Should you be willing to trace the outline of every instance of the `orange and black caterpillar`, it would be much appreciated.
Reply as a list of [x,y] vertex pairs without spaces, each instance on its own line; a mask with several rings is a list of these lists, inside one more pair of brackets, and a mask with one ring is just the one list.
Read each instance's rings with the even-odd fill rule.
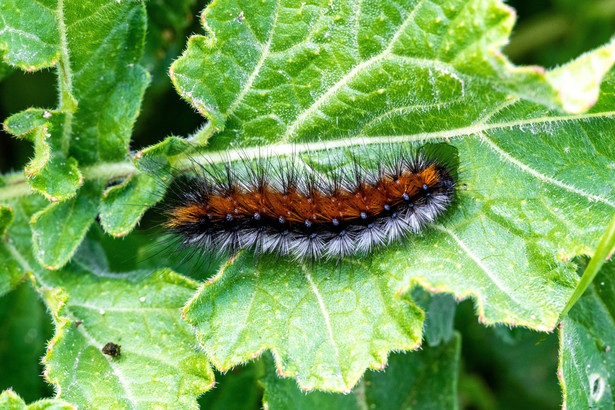
[[216,165],[201,166],[197,176],[182,183],[175,189],[176,200],[165,208],[166,221],[164,225],[183,246],[194,246],[205,252],[232,254],[245,249],[257,253],[271,253],[301,260],[338,259],[351,255],[361,255],[417,232],[447,210],[453,199],[456,182],[450,167],[432,155],[407,149],[395,154],[380,154],[364,163],[352,156],[349,166],[321,172],[297,165],[297,161],[285,161],[263,158]]

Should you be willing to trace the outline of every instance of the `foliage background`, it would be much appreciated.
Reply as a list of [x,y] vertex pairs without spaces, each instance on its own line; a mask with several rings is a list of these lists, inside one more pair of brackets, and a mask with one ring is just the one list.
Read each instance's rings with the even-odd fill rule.
[[[496,408],[555,408],[560,405],[561,393],[556,377],[557,359],[557,333],[546,336],[522,329],[499,326],[487,328],[477,322],[472,302],[466,301],[458,305],[454,326],[462,335],[462,360],[459,381],[459,396],[461,406],[483,409]],[[508,2],[518,12],[518,21],[510,44],[504,51],[516,64],[535,64],[547,67],[554,67],[606,42],[615,31],[615,1],[595,0],[580,2],[576,0],[513,0]],[[169,64],[181,54],[188,34],[202,32],[197,16],[207,3],[201,1],[183,2],[185,10],[172,16],[165,11],[171,1],[148,1],[148,44],[162,44],[160,48],[146,47],[143,65],[152,73],[152,82],[146,91],[141,112],[135,127],[131,148],[137,150],[161,140],[168,135],[189,135],[202,123],[202,118],[173,89],[167,73]],[[0,298],[0,354],[0,391],[12,386],[27,402],[52,396],[53,390],[43,380],[40,359],[45,353],[45,344],[52,336],[51,318],[29,283],[23,283],[14,291]],[[8,74],[0,83],[0,120],[31,106],[53,107],[57,103],[56,76],[50,69],[28,74],[17,70]],[[253,363],[215,376],[221,387],[206,394],[200,400],[203,407],[216,406],[228,408],[240,390],[244,401],[238,408],[261,407],[262,385],[256,382],[272,367],[267,356]],[[32,154],[32,144],[17,140],[0,130],[0,173],[21,168]],[[110,252],[120,252],[126,248],[109,238],[103,238]],[[119,257],[112,260],[112,264],[124,259]],[[91,235],[103,235],[97,231]]]

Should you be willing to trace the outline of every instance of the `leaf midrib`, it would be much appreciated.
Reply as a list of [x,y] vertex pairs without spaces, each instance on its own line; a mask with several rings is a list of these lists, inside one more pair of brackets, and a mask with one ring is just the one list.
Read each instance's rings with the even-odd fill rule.
[[[300,154],[309,151],[319,151],[360,146],[423,142],[430,140],[447,140],[468,136],[477,135],[482,132],[501,129],[556,122],[578,121],[589,119],[604,119],[615,117],[615,111],[598,112],[579,115],[549,116],[491,124],[481,123],[449,130],[419,133],[410,135],[384,136],[367,137],[363,136],[301,144],[285,143],[271,144],[269,149],[258,147],[239,148],[206,152],[199,155],[192,155],[188,158],[180,158],[174,166],[178,169],[189,169],[196,163],[221,163],[258,158],[280,157]],[[102,179],[109,180],[129,176],[138,171],[130,160],[122,162],[102,162],[83,170],[84,180]],[[11,185],[0,187],[0,200],[5,201],[34,193],[20,187],[27,182],[23,175],[18,176],[13,174],[11,178]],[[594,199],[613,207],[615,204],[605,198],[586,193],[588,199]]]

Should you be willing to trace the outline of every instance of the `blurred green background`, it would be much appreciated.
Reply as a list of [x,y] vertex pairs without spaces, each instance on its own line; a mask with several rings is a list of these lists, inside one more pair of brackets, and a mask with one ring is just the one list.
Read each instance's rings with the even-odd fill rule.
[[[459,382],[460,407],[471,409],[511,409],[516,408],[553,409],[561,407],[561,393],[556,376],[557,358],[557,335],[553,334],[547,336],[522,329],[511,329],[503,326],[486,328],[478,323],[471,300],[458,304],[454,326],[462,333],[462,361]],[[146,52],[142,64],[152,73],[152,83],[146,92],[140,116],[136,124],[131,148],[135,150],[159,141],[171,134],[185,136],[195,131],[203,122],[202,117],[178,96],[172,87],[167,74],[168,66],[184,49],[187,36],[192,33],[201,33],[198,16],[208,1],[180,0],[153,0],[146,2],[149,19]],[[615,31],[615,0],[512,0],[507,3],[517,10],[518,20],[509,45],[503,50],[515,64],[535,64],[547,67],[554,67],[608,41]],[[53,395],[53,389],[43,381],[40,359],[44,354],[46,343],[52,336],[53,326],[46,310],[29,284],[25,281],[14,291],[0,299],[0,391],[11,387],[28,402]],[[54,107],[57,103],[56,81],[54,69],[32,73],[16,72],[0,62],[0,120],[29,107]],[[216,377],[221,387],[201,397],[203,407],[226,407],[239,389],[245,399],[240,408],[260,408],[260,390],[255,369],[256,363]],[[32,144],[16,140],[0,129],[0,172],[20,171],[32,153]],[[105,239],[108,248],[123,249],[110,239]],[[253,386],[246,391],[246,384]]]

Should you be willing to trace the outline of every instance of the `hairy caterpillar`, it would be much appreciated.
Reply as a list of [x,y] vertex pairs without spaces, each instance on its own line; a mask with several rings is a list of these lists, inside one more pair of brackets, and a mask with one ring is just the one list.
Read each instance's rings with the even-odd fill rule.
[[308,167],[296,157],[285,160],[264,157],[204,166],[200,166],[196,176],[184,181],[175,190],[176,199],[165,206],[165,226],[181,245],[219,254],[232,254],[245,249],[257,254],[270,253],[302,260],[341,259],[347,256],[368,254],[376,248],[393,243],[410,234],[417,233],[447,210],[453,200],[456,183],[453,171],[446,160],[439,159],[437,154],[407,147],[392,153],[382,149],[366,158],[352,154],[343,166],[319,170]]

